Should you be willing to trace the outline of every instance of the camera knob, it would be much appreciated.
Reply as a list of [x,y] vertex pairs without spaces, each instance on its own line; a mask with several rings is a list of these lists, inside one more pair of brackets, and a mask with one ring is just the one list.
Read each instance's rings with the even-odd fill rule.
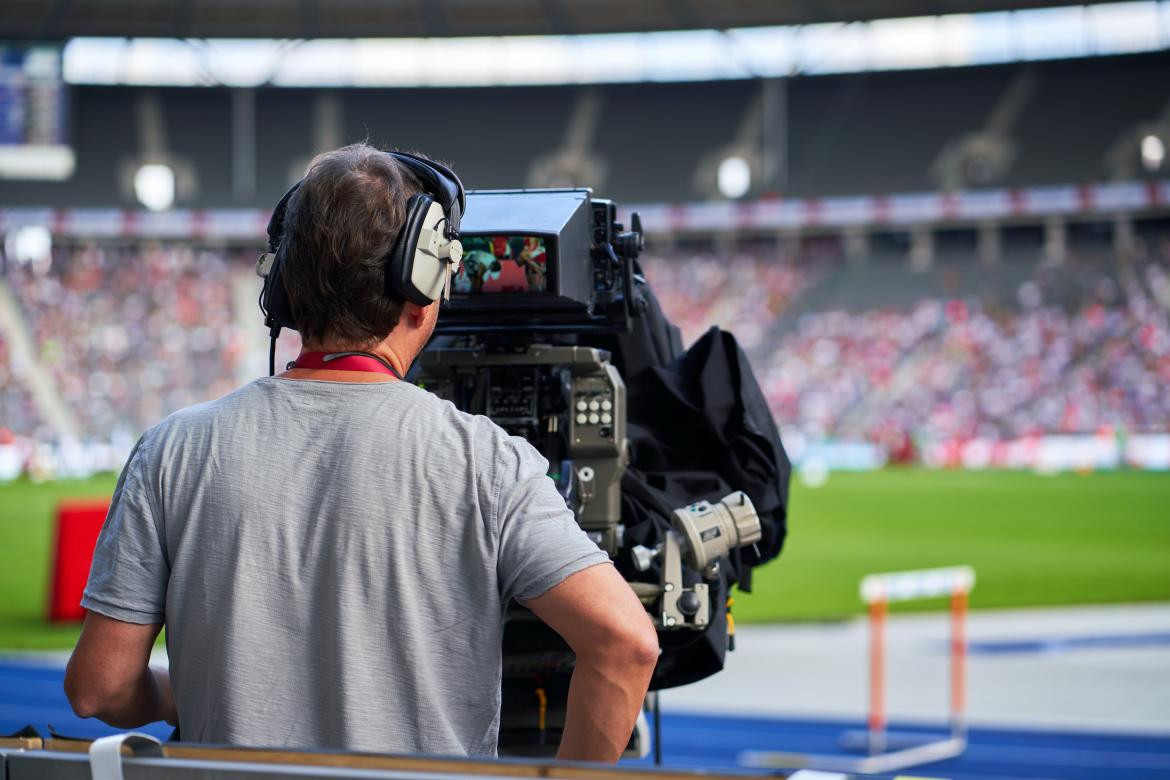
[[694,591],[688,590],[679,596],[677,603],[677,607],[680,612],[689,617],[696,615],[701,605],[700,599]]
[[634,565],[637,570],[641,572],[647,571],[650,567],[653,561],[659,554],[658,550],[649,548],[642,545],[638,545],[631,548],[631,553]]

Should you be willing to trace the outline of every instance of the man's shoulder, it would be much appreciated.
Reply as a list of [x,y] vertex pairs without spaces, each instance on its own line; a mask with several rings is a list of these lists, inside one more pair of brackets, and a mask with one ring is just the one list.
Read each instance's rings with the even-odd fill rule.
[[424,389],[411,385],[411,397],[426,408],[430,420],[436,425],[443,425],[461,429],[477,442],[493,448],[500,446],[500,442],[508,438],[507,432],[485,415],[469,413],[459,409],[453,402],[442,398]]
[[512,435],[485,414],[474,414],[461,410],[453,403],[416,386],[411,386],[412,395],[419,398],[420,403],[426,404],[427,418],[431,425],[458,429],[464,438],[480,456],[490,456],[484,458],[485,465],[500,466],[497,456],[512,453],[512,458],[541,458],[536,449],[524,438]]
[[[266,409],[280,409],[282,415],[302,409],[305,414],[320,415],[320,404],[285,404],[291,394],[304,393],[320,401],[323,393],[326,403],[336,403],[335,394],[350,392],[359,388],[322,383],[310,383],[272,378],[260,378],[244,384],[224,396],[175,411],[144,433],[143,440],[146,444],[188,440],[193,436],[254,416],[264,417]],[[464,442],[479,451],[510,448],[520,443],[485,415],[471,414],[459,409],[452,403],[424,389],[408,383],[393,383],[393,388],[380,386],[382,391],[389,391],[389,395],[364,392],[374,389],[365,384],[357,394],[347,394],[342,400],[351,411],[364,410],[370,413],[371,433],[378,427],[377,420],[389,425],[401,424],[377,414],[378,406],[385,403],[408,407],[402,411],[412,419],[412,428],[455,431]]]
[[173,412],[144,432],[142,438],[142,443],[147,445],[156,444],[171,438],[178,432],[188,432],[208,428],[235,410],[260,401],[261,392],[258,380],[253,380],[220,397],[181,408]]
[[260,380],[253,380],[220,397],[178,409],[156,424],[155,429],[163,429],[174,426],[195,424],[213,419],[226,410],[258,400],[261,394]]

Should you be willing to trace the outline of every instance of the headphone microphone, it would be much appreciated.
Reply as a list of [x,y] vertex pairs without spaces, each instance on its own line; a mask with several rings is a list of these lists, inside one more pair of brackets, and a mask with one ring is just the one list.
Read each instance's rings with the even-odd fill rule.
[[[405,152],[386,152],[411,172],[422,185],[422,191],[412,196],[407,203],[404,226],[386,258],[384,295],[425,307],[438,299],[449,300],[452,278],[462,260],[462,246],[459,240],[459,226],[467,202],[463,186],[453,171],[441,164]],[[269,375],[275,375],[275,344],[282,328],[296,329],[287,292],[280,274],[287,255],[285,235],[287,212],[304,179],[292,186],[282,197],[274,209],[267,228],[268,240],[267,251],[258,258],[255,272],[265,280],[258,302],[270,330]]]

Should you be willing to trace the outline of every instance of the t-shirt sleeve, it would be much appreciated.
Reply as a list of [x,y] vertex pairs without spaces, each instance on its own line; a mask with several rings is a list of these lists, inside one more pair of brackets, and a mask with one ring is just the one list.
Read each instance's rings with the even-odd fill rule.
[[541,595],[573,574],[591,566],[608,562],[609,558],[581,529],[547,473],[548,463],[530,444],[518,437],[501,437],[494,464],[497,468],[496,480],[500,487],[497,506],[499,540],[497,568],[501,595],[505,604],[512,599],[527,600]]
[[107,516],[96,545],[90,575],[81,603],[84,608],[121,621],[139,624],[164,623],[166,594],[170,571],[158,515],[154,510],[155,502],[149,492],[151,483],[146,474],[148,467],[148,448],[145,435],[136,445],[118,481]]

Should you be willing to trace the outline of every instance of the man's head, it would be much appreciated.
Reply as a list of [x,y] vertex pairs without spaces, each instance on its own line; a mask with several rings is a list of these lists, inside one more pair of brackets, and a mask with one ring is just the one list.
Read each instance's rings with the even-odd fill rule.
[[390,155],[365,144],[356,144],[316,156],[299,188],[290,201],[285,224],[285,237],[288,247],[281,275],[297,328],[306,343],[365,348],[377,343],[396,327],[405,309],[413,324],[433,329],[437,305],[419,307],[388,296],[385,287],[386,258],[402,231],[409,199],[423,188],[412,172]]

